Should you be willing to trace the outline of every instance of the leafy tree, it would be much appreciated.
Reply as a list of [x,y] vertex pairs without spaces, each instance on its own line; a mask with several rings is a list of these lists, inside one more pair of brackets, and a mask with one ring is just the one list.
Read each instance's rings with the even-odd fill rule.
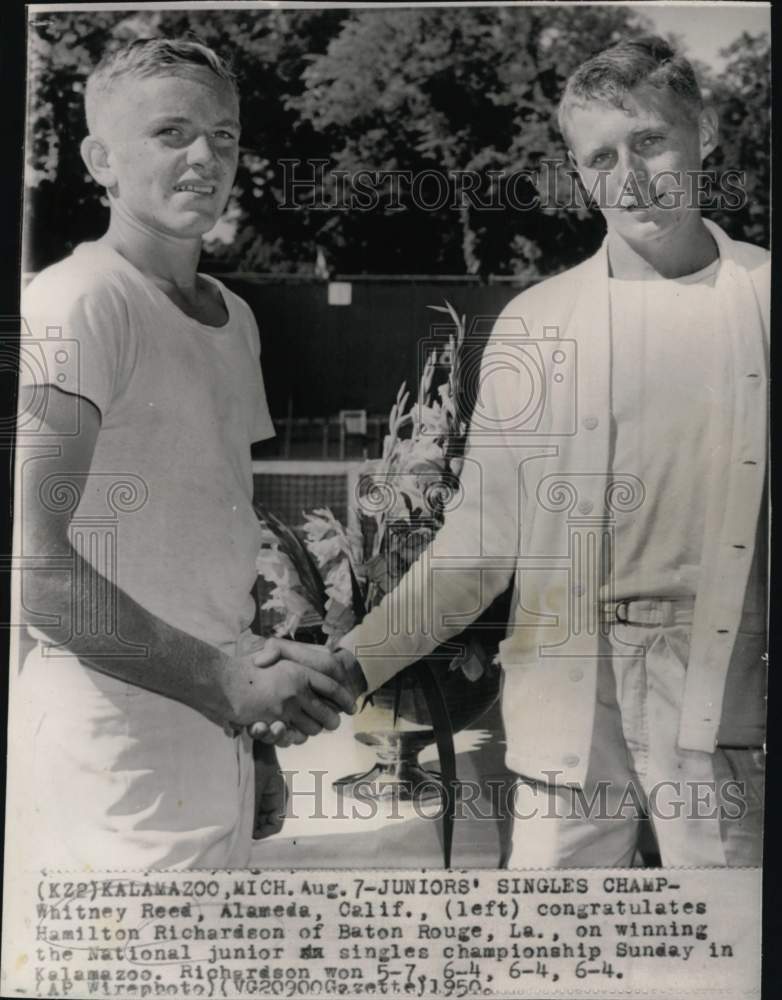
[[770,38],[763,34],[754,36],[745,32],[720,54],[727,59],[724,71],[711,82],[711,98],[719,114],[721,127],[721,143],[709,165],[723,181],[716,185],[724,190],[726,171],[743,171],[741,187],[745,196],[742,206],[717,208],[708,214],[735,238],[767,246],[770,239]]
[[122,14],[95,11],[89,13],[61,12],[37,15],[31,23],[29,49],[28,119],[24,269],[36,270],[61,257],[81,241],[96,237],[105,227],[107,214],[99,190],[89,177],[79,155],[78,139],[86,133],[83,109],[83,87],[88,70],[99,58],[111,33],[122,21]]

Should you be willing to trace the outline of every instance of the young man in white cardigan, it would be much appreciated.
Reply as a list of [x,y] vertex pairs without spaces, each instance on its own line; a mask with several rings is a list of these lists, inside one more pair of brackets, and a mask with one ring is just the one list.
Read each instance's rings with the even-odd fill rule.
[[[760,859],[765,677],[764,497],[769,253],[734,240],[700,216],[696,175],[718,140],[717,117],[703,102],[692,68],[659,38],[620,43],[582,64],[568,81],[558,115],[573,163],[606,220],[607,238],[589,260],[518,295],[498,318],[483,359],[482,378],[463,475],[463,501],[401,586],[343,640],[343,659],[369,691],[464,628],[515,578],[514,609],[499,653],[504,672],[502,703],[509,766],[517,775],[511,867],[632,865],[643,814],[651,817],[664,866],[758,865]],[[530,395],[532,357],[543,364],[537,400]],[[393,630],[391,609],[415,609]]]

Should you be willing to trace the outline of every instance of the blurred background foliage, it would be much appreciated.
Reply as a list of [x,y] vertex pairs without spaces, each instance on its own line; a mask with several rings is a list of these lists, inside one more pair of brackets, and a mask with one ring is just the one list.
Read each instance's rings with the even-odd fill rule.
[[[107,48],[141,36],[194,34],[232,61],[242,92],[242,154],[235,189],[224,220],[206,250],[205,268],[268,273],[514,275],[531,281],[574,264],[597,246],[604,229],[597,212],[548,204],[524,211],[482,209],[465,205],[426,211],[413,205],[408,185],[399,185],[400,207],[353,210],[317,208],[334,200],[330,171],[411,171],[477,171],[485,181],[480,197],[488,201],[490,177],[536,172],[543,161],[565,155],[553,113],[567,75],[579,62],[621,37],[650,30],[639,11],[615,5],[546,7],[279,10],[68,11],[33,14],[30,23],[25,270],[37,271],[106,229],[106,200],[87,174],[77,150],[84,132],[83,91],[86,75]],[[746,171],[746,204],[738,211],[715,210],[707,213],[733,236],[766,245],[769,237],[769,37],[745,33],[728,48],[721,71],[697,63],[701,84],[721,114],[722,140],[706,168]],[[299,160],[296,177],[314,176],[304,163],[313,159],[327,160],[324,191],[312,190],[311,204],[284,211],[286,161]],[[535,191],[523,177],[516,187],[516,198],[533,202]],[[420,189],[432,200],[437,187]]]

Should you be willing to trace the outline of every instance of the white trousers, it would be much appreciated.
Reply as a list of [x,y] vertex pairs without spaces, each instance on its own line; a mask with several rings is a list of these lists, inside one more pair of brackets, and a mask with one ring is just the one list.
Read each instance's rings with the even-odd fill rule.
[[718,748],[714,754],[678,749],[677,738],[689,647],[690,627],[687,623],[665,626],[616,624],[611,627],[599,665],[596,713],[588,772],[583,791],[520,778],[514,793],[514,824],[509,868],[584,867],[631,867],[635,861],[640,826],[645,814],[652,823],[664,867],[757,866],[761,860],[764,754],[761,748]]
[[92,670],[70,655],[45,656],[37,646],[29,654],[14,687],[9,749],[13,767],[26,778],[14,802],[20,841],[34,868],[73,870],[130,870],[239,868],[248,865],[253,825],[254,779],[252,743],[247,734],[231,739],[219,726],[183,704]]

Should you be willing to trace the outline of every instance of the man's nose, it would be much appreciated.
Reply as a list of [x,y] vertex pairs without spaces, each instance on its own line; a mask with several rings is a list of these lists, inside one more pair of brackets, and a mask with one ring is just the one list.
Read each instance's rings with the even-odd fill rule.
[[647,166],[644,158],[632,149],[619,150],[617,163],[620,172],[625,178],[632,174],[639,183],[644,182],[648,176]]
[[206,136],[201,135],[195,138],[188,148],[187,153],[187,160],[189,165],[203,165],[212,164],[216,158],[213,150]]

